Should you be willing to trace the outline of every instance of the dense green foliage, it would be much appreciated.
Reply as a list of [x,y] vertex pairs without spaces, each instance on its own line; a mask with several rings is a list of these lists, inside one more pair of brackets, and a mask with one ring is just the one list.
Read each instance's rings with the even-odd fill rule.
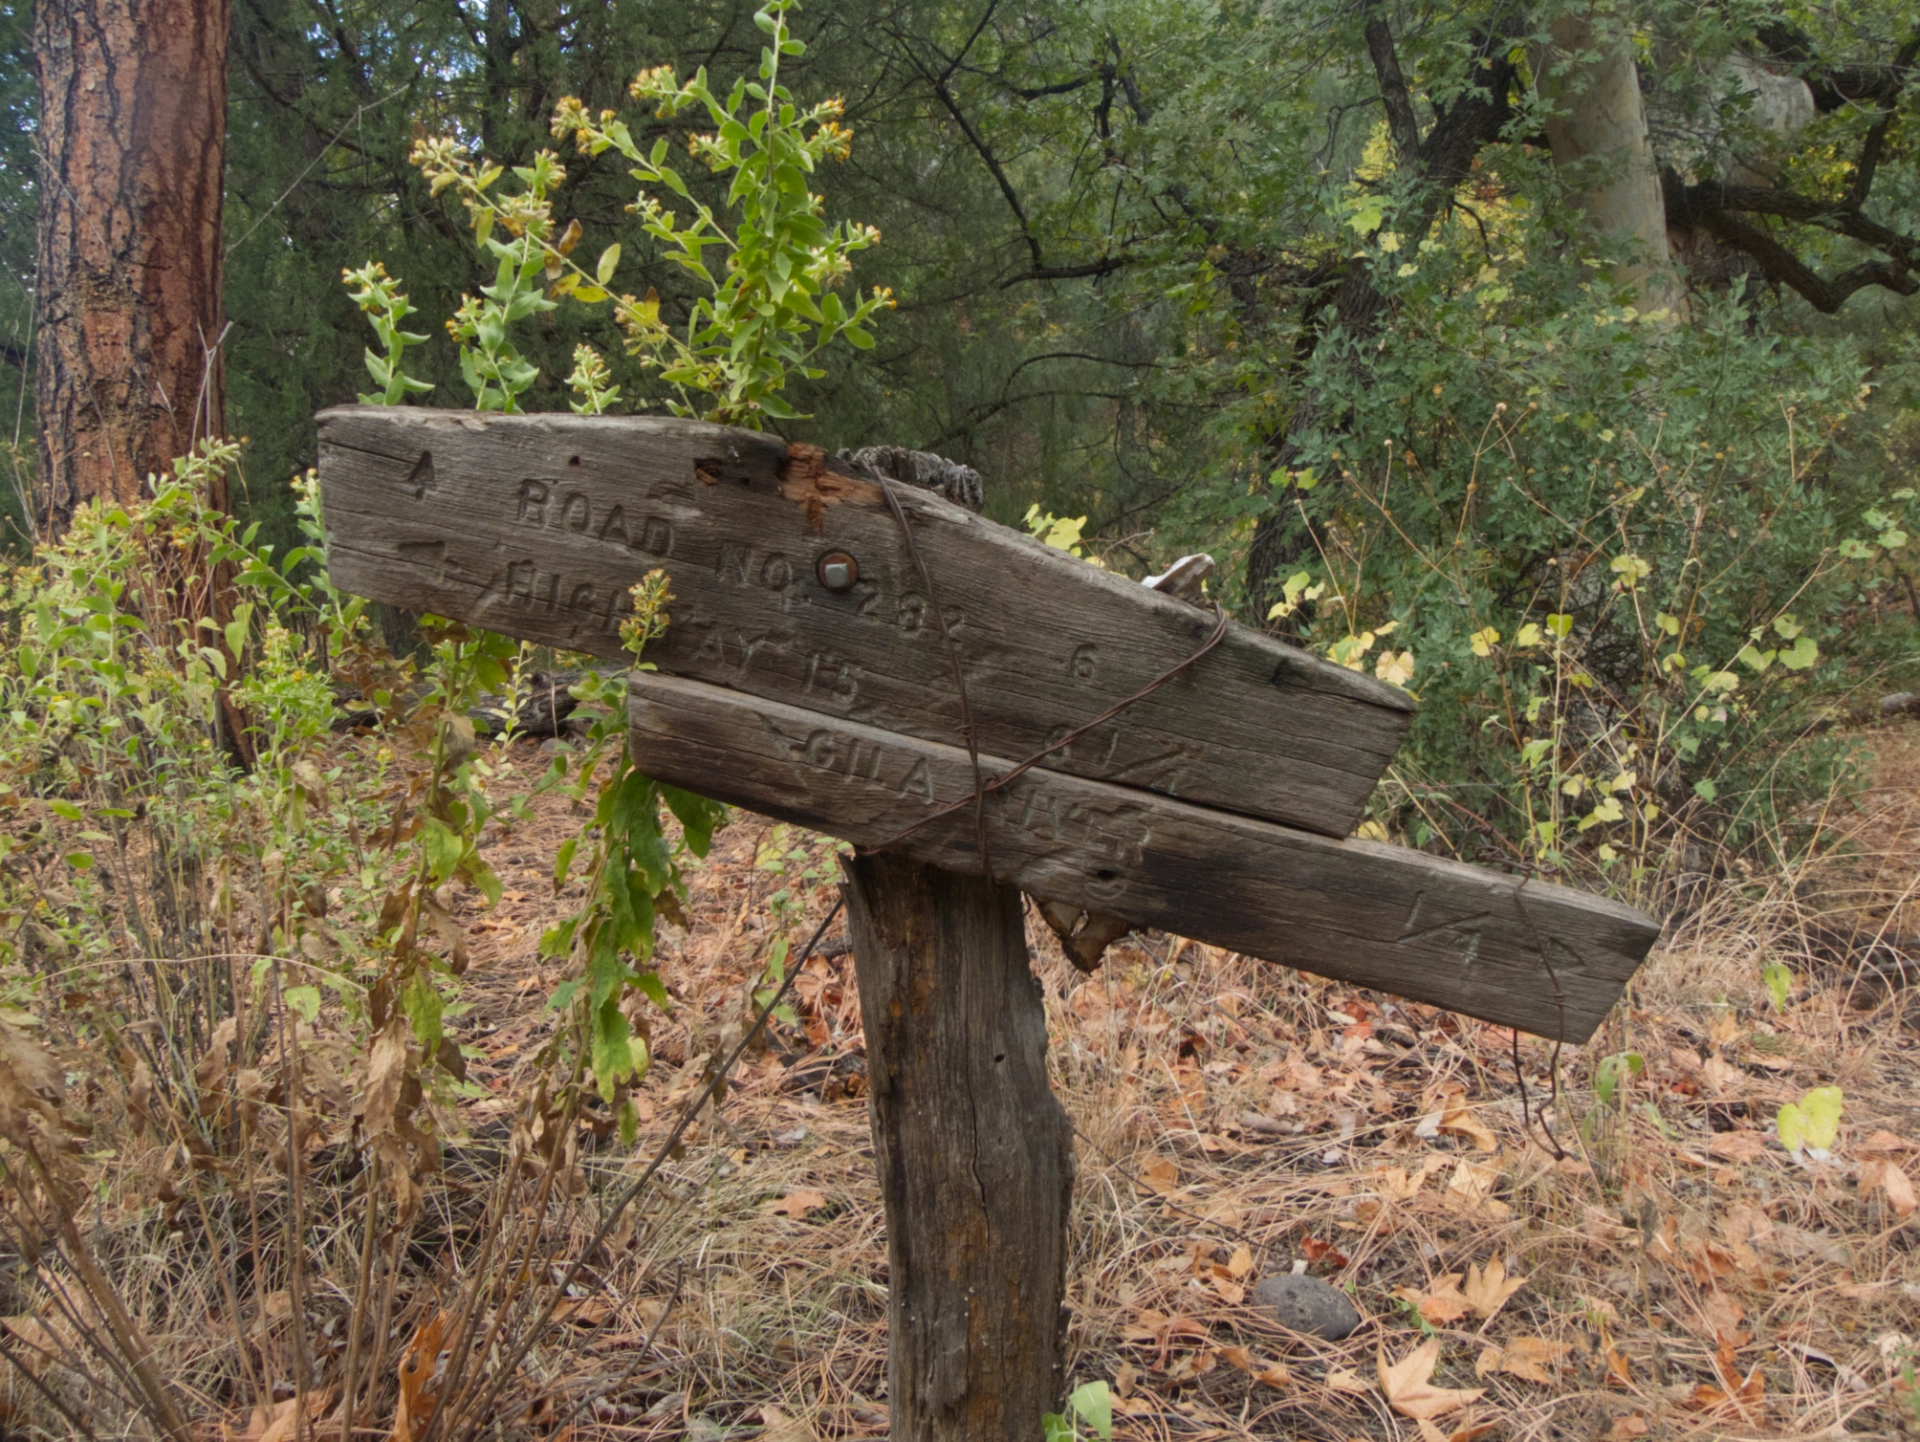
[[[1673,230],[1690,289],[1683,317],[1636,315],[1549,161],[1530,70],[1559,4],[1195,4],[1142,0],[1015,12],[988,1],[795,9],[777,83],[791,89],[811,196],[773,186],[842,247],[800,298],[869,349],[824,369],[796,350],[775,390],[701,378],[758,312],[701,228],[739,199],[756,155],[741,98],[670,77],[751,75],[764,38],[741,6],[637,0],[580,9],[329,1],[318,8],[246,3],[235,10],[229,164],[230,427],[248,438],[249,512],[292,539],[286,477],[311,460],[313,411],[361,392],[365,329],[338,277],[381,261],[415,307],[405,363],[434,403],[656,410],[731,385],[730,417],[763,413],[787,435],[837,445],[884,441],[940,450],[986,472],[992,514],[1081,516],[1091,551],[1132,572],[1199,548],[1222,560],[1215,588],[1244,615],[1417,690],[1424,715],[1378,818],[1413,835],[1560,862],[1565,845],[1668,856],[1693,825],[1771,835],[1834,756],[1782,763],[1761,744],[1840,686],[1871,686],[1906,634],[1863,623],[1910,609],[1898,516],[1917,451],[1913,300],[1868,283],[1827,316],[1705,218]],[[1641,0],[1620,10],[1638,51],[1653,147],[1676,195],[1730,180],[1854,209],[1746,217],[1816,279],[1907,256],[1920,230],[1908,14],[1888,0],[1830,9]],[[513,268],[509,352],[482,354],[474,231],[497,290]],[[1807,80],[1817,111],[1778,127],[1748,79],[1755,67]],[[1405,80],[1403,136],[1391,125],[1382,36]],[[12,33],[7,113],[23,116],[21,35]],[[495,227],[533,192],[539,238]],[[18,200],[1,237],[14,270],[25,264]]]

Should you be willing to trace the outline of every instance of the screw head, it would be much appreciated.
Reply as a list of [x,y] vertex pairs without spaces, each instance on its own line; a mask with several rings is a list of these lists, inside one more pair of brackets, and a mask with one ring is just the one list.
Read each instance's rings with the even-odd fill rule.
[[840,551],[821,554],[816,565],[816,574],[823,587],[829,591],[838,593],[850,590],[857,581],[859,575],[857,563],[851,555]]

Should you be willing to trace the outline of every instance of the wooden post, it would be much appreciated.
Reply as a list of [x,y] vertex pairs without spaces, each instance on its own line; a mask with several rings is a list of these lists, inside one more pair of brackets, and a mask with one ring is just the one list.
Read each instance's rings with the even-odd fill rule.
[[844,884],[866,1036],[872,1123],[888,1233],[890,1313],[890,1430],[895,1442],[1034,1442],[1063,1394],[1063,1299],[1072,1172],[1071,1125],[1050,1089],[1046,1067],[1047,1036],[1041,987],[1029,968],[1021,896],[1015,888],[892,853],[861,853],[846,863]]

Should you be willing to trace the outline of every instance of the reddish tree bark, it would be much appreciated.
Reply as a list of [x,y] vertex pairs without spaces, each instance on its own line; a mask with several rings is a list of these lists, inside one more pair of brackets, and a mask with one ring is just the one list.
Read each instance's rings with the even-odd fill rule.
[[[38,0],[33,31],[40,97],[41,179],[38,243],[39,353],[34,386],[42,471],[34,521],[44,538],[61,532],[81,502],[100,497],[126,502],[143,493],[148,477],[224,426],[224,395],[217,347],[222,330],[222,193],[230,0]],[[224,494],[208,498],[225,509]]]

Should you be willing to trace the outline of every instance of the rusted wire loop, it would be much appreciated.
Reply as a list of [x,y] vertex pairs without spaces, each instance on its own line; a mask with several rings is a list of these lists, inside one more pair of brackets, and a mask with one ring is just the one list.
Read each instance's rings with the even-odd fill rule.
[[1066,748],[1163,687],[1194,665],[1220,644],[1228,631],[1229,617],[1219,602],[1215,601],[1216,626],[1208,639],[1196,650],[1154,678],[1139,690],[992,779],[981,783],[977,755],[975,759],[976,793],[929,814],[867,850],[883,850],[893,846],[924,827],[951,815],[969,805],[977,807],[984,832],[984,796],[1007,786],[1055,752]]

